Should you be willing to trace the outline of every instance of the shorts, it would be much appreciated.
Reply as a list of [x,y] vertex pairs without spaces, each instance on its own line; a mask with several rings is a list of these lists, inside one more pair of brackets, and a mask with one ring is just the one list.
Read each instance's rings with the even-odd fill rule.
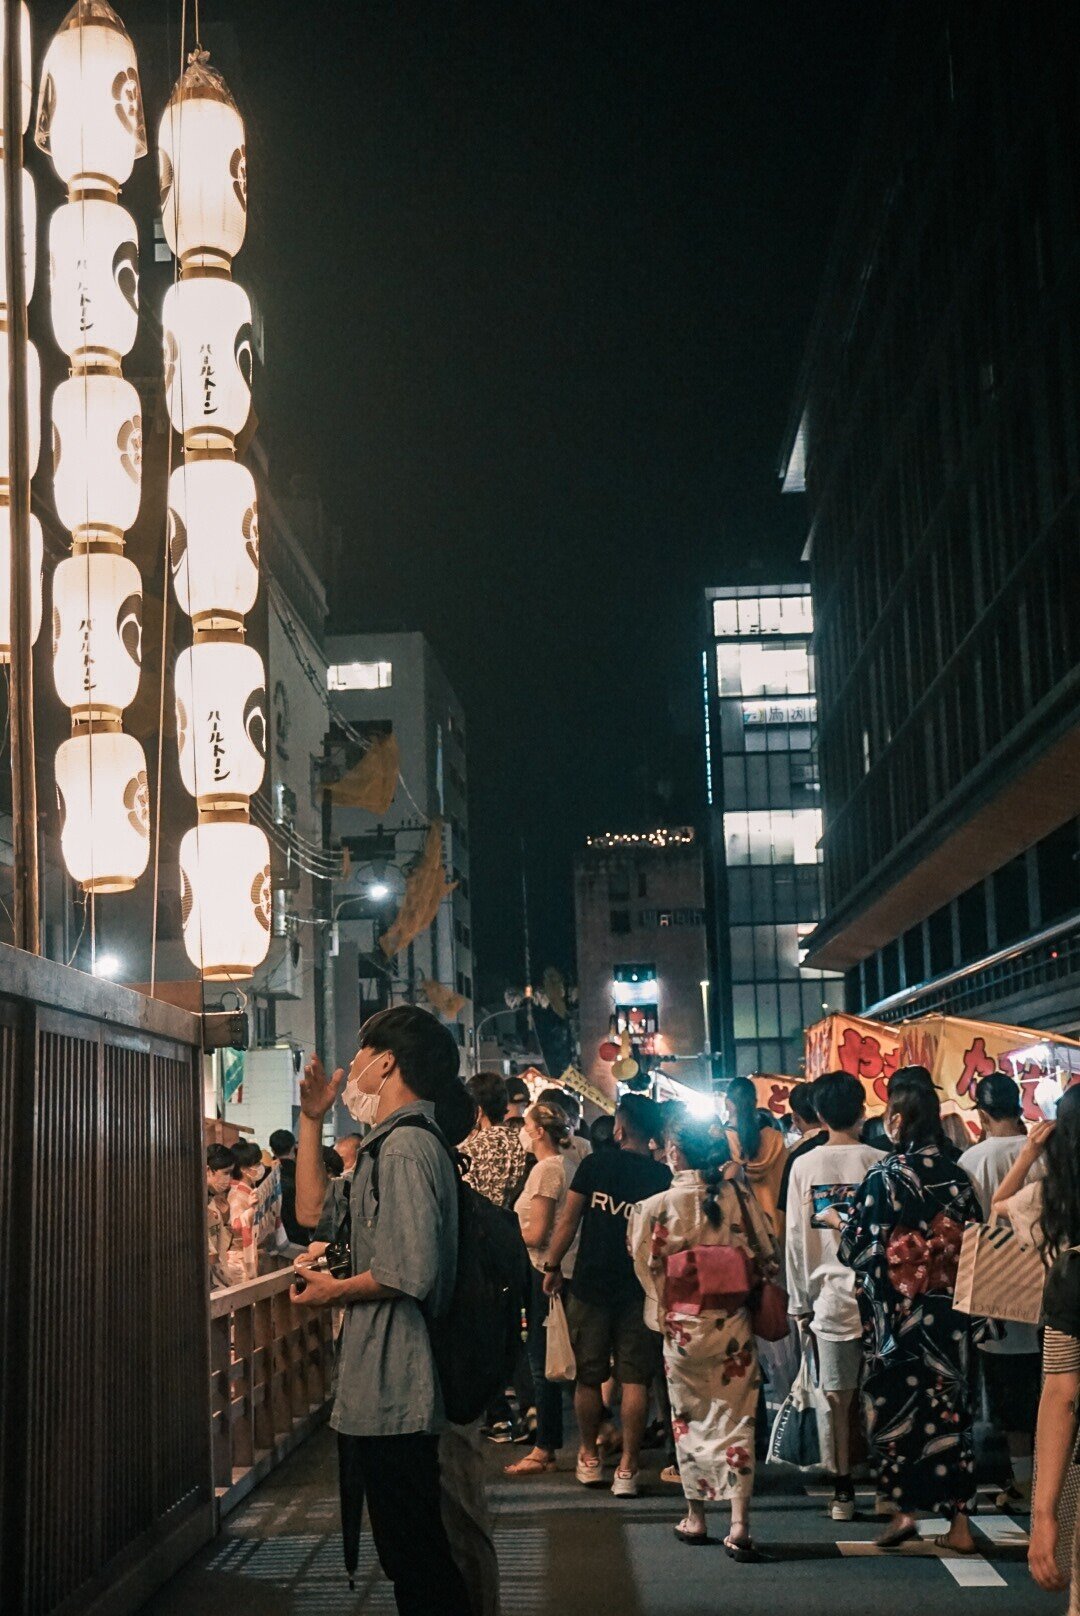
[[1032,1433],[1035,1428],[1041,1391],[1041,1356],[1037,1353],[1001,1353],[980,1351],[978,1356],[982,1367],[983,1383],[991,1422],[999,1431]]
[[851,1340],[831,1340],[815,1337],[818,1366],[818,1383],[821,1391],[834,1393],[857,1390],[860,1382],[863,1359],[861,1341],[857,1339]]
[[612,1375],[622,1384],[648,1385],[662,1368],[662,1337],[646,1326],[643,1316],[644,1299],[640,1295],[627,1302],[610,1306],[585,1300],[574,1295],[572,1289],[566,1304],[567,1320],[576,1363],[577,1380],[586,1386],[599,1387]]

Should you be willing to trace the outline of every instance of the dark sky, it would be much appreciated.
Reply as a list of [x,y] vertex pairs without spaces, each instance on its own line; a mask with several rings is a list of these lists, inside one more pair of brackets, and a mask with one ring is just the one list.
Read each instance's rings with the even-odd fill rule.
[[519,3],[268,3],[258,0],[203,0],[203,38],[213,46],[215,11],[233,22],[240,51],[260,292],[267,320],[265,394],[258,402],[278,480],[296,470],[316,476],[351,563],[336,626],[422,628],[464,702],[469,732],[475,938],[484,987],[521,980],[519,837],[526,840],[535,966],[572,963],[572,855],[590,829],[640,827],[655,811],[648,785],[668,769],[672,731],[699,723],[700,589],[752,564],[790,568],[804,537],[800,501],[779,496],[773,468],[878,48],[885,9],[860,3]]

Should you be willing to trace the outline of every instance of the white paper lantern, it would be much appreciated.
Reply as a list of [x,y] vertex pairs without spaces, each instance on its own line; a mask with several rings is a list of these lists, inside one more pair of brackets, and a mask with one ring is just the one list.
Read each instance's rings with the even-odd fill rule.
[[53,585],[53,642],[54,676],[58,695],[76,719],[117,718],[134,699],[139,685],[142,650],[142,588],[139,570],[128,557],[108,551],[90,551],[68,557],[57,564]]
[[[10,604],[11,600],[11,554],[10,509],[9,505],[0,505],[0,664],[8,664],[11,658]],[[35,644],[40,631],[42,612],[42,578],[43,544],[42,529],[37,517],[31,514],[29,519],[31,592],[31,642]]]
[[215,277],[180,281],[167,289],[162,314],[166,400],[173,427],[184,436],[185,448],[233,447],[235,438],[250,415],[252,363],[251,308],[246,292],[230,280]]
[[136,336],[138,320],[138,246],[135,222],[120,205],[96,198],[62,205],[54,212],[50,225],[50,282],[53,329],[59,346],[69,357],[85,364],[107,364],[119,370],[120,358],[130,351]]
[[[22,0],[20,7],[20,60],[21,98],[21,129],[24,133],[29,123],[32,102],[31,71],[32,63],[30,17],[28,5]],[[0,6],[0,151],[3,147],[5,91],[3,64],[5,60],[6,36],[6,10]]]
[[244,123],[221,76],[202,59],[192,62],[174,89],[159,126],[159,172],[161,215],[166,240],[184,270],[204,266],[228,269],[244,238],[247,219],[247,192]]
[[255,482],[247,468],[232,460],[194,460],[180,466],[172,473],[169,484],[169,511],[170,555],[176,597],[181,607],[202,629],[228,627],[250,611],[258,594],[258,518]]
[[136,158],[146,154],[147,146],[141,93],[134,47],[117,15],[106,0],[78,0],[50,44],[44,60],[35,134],[36,144],[48,155],[72,195],[84,190],[116,193],[130,175]]
[[[32,176],[23,168],[22,175],[23,237],[24,249],[23,255],[25,288],[25,299],[28,304],[33,296],[36,275],[36,241],[37,223],[36,194]],[[0,253],[0,303],[5,309],[8,301],[6,263],[6,253]],[[0,219],[6,218],[7,208],[6,183],[3,168],[0,164]]]
[[243,807],[262,783],[265,768],[266,701],[264,668],[258,652],[242,642],[209,641],[195,644],[177,657],[175,675],[177,736],[181,777],[186,788],[202,807],[226,808]]
[[139,508],[141,488],[142,430],[139,398],[134,386],[116,374],[74,374],[57,388],[53,401],[54,498],[61,522],[73,535],[118,538],[134,524]]
[[[26,351],[29,466],[29,475],[33,477],[37,469],[40,453],[41,423],[41,391],[40,364],[37,349],[33,343],[28,342]],[[6,330],[0,330],[0,443],[3,457],[0,463],[0,495],[7,499],[9,482],[10,444],[8,426],[8,401],[6,379],[9,373],[8,356],[8,339]]]
[[205,822],[187,831],[180,845],[181,905],[185,946],[192,962],[209,981],[233,980],[248,977],[264,961],[269,945],[271,915],[269,843],[260,828],[245,823]]
[[144,871],[148,862],[150,821],[146,763],[141,744],[133,737],[119,731],[98,731],[75,735],[61,744],[56,755],[56,777],[62,816],[61,847],[68,872],[89,891],[113,893],[131,889]]

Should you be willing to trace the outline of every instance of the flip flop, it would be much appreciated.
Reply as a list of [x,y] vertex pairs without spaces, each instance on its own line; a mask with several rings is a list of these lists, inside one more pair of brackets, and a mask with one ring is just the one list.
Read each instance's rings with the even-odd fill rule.
[[957,1546],[951,1542],[946,1534],[936,1536],[931,1540],[934,1546],[946,1552],[962,1556],[970,1556],[979,1555],[981,1551],[978,1545],[973,1543],[970,1548]]
[[685,1531],[681,1525],[677,1525],[673,1530],[676,1537],[682,1542],[690,1546],[706,1545],[709,1541],[707,1530],[699,1531]]
[[917,1526],[912,1524],[894,1532],[887,1532],[875,1540],[875,1545],[884,1550],[899,1548],[903,1543],[919,1538]]
[[504,1467],[504,1474],[511,1476],[521,1476],[534,1474],[549,1473],[557,1469],[555,1458],[543,1459],[531,1454],[512,1464]]
[[736,1540],[729,1535],[722,1540],[725,1551],[731,1558],[739,1563],[758,1563],[761,1557],[750,1538]]

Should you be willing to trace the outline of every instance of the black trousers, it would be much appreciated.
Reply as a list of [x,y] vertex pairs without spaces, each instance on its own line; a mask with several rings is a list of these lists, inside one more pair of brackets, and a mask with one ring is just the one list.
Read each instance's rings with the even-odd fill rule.
[[435,1435],[373,1436],[359,1437],[338,1433],[339,1445],[353,1445],[362,1475],[374,1545],[381,1567],[393,1585],[399,1616],[472,1616],[464,1580],[453,1558],[442,1519],[439,1480],[438,1439]]

